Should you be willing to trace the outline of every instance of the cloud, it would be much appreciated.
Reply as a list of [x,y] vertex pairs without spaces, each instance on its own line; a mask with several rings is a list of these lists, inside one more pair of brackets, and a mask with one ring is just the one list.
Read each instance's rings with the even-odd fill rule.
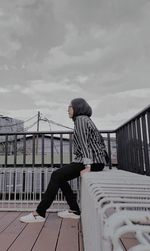
[[109,125],[109,121],[112,124],[116,125],[116,126],[121,124],[127,120],[132,116],[142,110],[146,107],[148,106],[150,98],[150,88],[146,88],[142,89],[138,89],[125,91],[112,94],[109,94],[102,97],[98,100],[97,98],[95,102],[94,116],[98,118],[98,117],[104,119]]
[[59,107],[66,107],[70,101],[72,99],[76,96],[78,96],[81,91],[81,87],[77,86],[75,88],[73,83],[70,84],[70,83],[68,79],[64,79],[63,81],[53,82],[55,81],[50,81],[48,82],[40,80],[36,80],[32,81],[26,86],[20,90],[20,93],[31,99],[37,108],[37,109],[41,110],[45,109],[47,111],[48,108],[52,115]]
[[114,0],[109,1],[103,0],[83,0],[79,1],[69,0],[62,1],[58,0],[53,0],[54,10],[55,15],[57,19],[61,19],[62,22],[67,23],[72,22],[79,30],[85,31],[89,30],[93,26],[100,26],[101,28],[114,29],[122,23],[136,23],[139,19],[143,18],[143,9],[145,9],[150,2],[146,0],[125,0],[127,1],[121,0],[118,1]]
[[[149,69],[150,49],[149,45],[150,35],[149,31],[150,15],[149,17],[150,4],[148,0],[114,0],[110,1],[102,0],[83,0],[79,1],[69,0],[6,0],[1,3],[0,10],[0,76],[1,86],[0,93],[6,93],[6,98],[12,105],[12,110],[21,115],[21,112],[38,109],[52,118],[63,120],[66,114],[66,107],[72,98],[81,97],[87,99],[94,109],[94,120],[106,125],[112,125],[121,121],[131,115],[131,109],[133,112],[142,108],[148,104],[150,96],[149,89],[149,83],[150,73]],[[6,112],[11,106],[6,104],[4,98],[1,98],[1,107]],[[64,119],[68,124],[68,119]]]
[[[0,19],[0,31],[2,35],[0,39],[0,45],[1,43],[0,51],[0,55],[7,60],[14,58],[17,64],[21,59],[25,62],[31,62],[31,59],[38,60],[44,55],[49,47],[61,43],[58,41],[62,41],[63,33],[63,28],[61,23],[57,23],[53,14],[53,9],[51,1],[43,0],[44,1],[36,0],[29,1],[23,0],[15,0],[13,1],[7,0],[1,4]],[[56,29],[53,29],[55,25]]]
[[9,89],[1,87],[0,88],[0,94],[3,93],[9,93]]
[[[28,21],[23,20],[23,19],[18,11],[12,5],[12,8],[6,5],[2,8],[1,7],[0,24],[0,30],[1,34],[0,39],[0,57],[4,58],[9,59],[15,56],[16,56],[16,54],[22,47],[21,41],[20,41],[19,37],[23,36],[29,32],[30,32],[30,26],[28,22]],[[6,3],[8,3],[7,0],[6,1]]]
[[140,111],[139,110],[135,108],[130,108],[132,109],[121,112],[117,112],[114,114],[110,114],[108,113],[106,114],[102,117],[94,117],[93,119],[97,126],[100,130],[114,130],[116,129],[130,119],[136,114]]
[[[127,90],[131,86],[134,88],[142,86],[148,87],[149,72],[148,65],[150,51],[148,41],[149,34],[148,30],[149,16],[145,6],[143,5],[141,9],[138,5],[138,14],[140,11],[140,19],[138,19],[136,14],[128,20],[123,20],[110,30],[107,26],[95,25],[97,26],[91,25],[88,30],[81,31],[79,27],[72,23],[66,24],[66,34],[63,43],[59,46],[55,46],[51,48],[44,59],[39,63],[30,64],[29,67],[34,72],[40,72],[43,79],[44,77],[50,78],[51,76],[62,79],[68,77],[72,81],[79,78],[80,75],[86,76],[87,80],[84,83],[89,91],[94,93],[100,90],[100,93],[112,92],[116,92],[116,90],[120,89],[120,91]],[[81,80],[75,83],[81,87]],[[137,19],[138,25],[134,24]],[[144,12],[145,16],[142,16]]]
[[[68,90],[71,86],[69,79],[64,79],[57,82],[55,80],[55,82],[51,80],[52,81],[48,81],[38,80],[30,81],[30,83],[28,83],[28,87],[25,87],[23,90],[22,88],[22,93],[27,94],[32,94],[30,95],[37,94],[49,94],[55,91],[63,90],[64,92]],[[79,90],[78,91],[81,89],[78,86],[71,91]]]
[[[101,101],[95,100],[95,105],[92,105],[93,109],[93,119],[94,121],[97,125],[99,129],[105,130],[107,129],[112,130],[117,128],[123,124],[141,111],[148,106],[150,98],[150,88],[149,90],[139,90],[138,89],[136,94],[133,93],[134,91],[130,93],[127,92],[114,95],[114,96],[109,95],[109,97],[104,97]],[[143,98],[139,95],[141,91],[143,94]],[[94,104],[93,100],[90,104]],[[146,95],[146,91],[149,93],[147,94]]]

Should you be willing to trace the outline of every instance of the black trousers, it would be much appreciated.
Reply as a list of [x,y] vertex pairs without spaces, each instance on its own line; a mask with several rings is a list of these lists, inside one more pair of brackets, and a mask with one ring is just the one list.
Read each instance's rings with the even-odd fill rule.
[[[54,200],[56,196],[59,189],[59,187],[62,191],[71,210],[75,211],[78,214],[80,214],[80,209],[78,205],[74,194],[68,182],[67,181],[71,180],[80,176],[80,171],[81,171],[86,167],[81,163],[72,162],[71,164],[65,165],[52,173],[51,178],[46,191],[43,197],[36,210],[36,211],[40,216],[45,217],[46,211],[50,206]],[[91,171],[102,171],[104,167],[104,165],[100,163],[100,164],[95,163],[91,165]]]

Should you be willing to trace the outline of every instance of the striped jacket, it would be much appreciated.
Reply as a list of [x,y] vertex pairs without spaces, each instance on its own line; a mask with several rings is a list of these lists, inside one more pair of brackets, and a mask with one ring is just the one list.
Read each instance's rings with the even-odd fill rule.
[[94,163],[102,163],[106,165],[106,161],[105,157],[106,153],[106,149],[103,138],[93,122],[88,116],[84,115],[79,115],[81,116],[77,116],[74,122],[74,156],[75,154],[74,162],[78,162],[82,163],[86,165]]

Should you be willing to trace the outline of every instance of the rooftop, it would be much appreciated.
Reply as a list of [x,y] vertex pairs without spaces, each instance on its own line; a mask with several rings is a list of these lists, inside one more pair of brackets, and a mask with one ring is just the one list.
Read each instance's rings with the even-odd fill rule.
[[[47,213],[46,223],[39,223],[31,224],[21,223],[19,220],[20,216],[25,215],[25,212],[0,212],[0,247],[0,251],[20,251],[20,246],[22,251],[42,251],[40,250],[49,251],[84,251],[83,245],[83,241],[81,228],[81,224],[79,220],[69,219],[62,219],[58,217],[56,213]],[[133,234],[126,234],[120,240],[123,246],[125,251],[137,244],[138,242]]]
[[62,219],[58,217],[56,213],[48,213],[47,215],[46,222],[42,223],[29,224],[23,223],[19,221],[20,216],[25,215],[25,212],[0,212],[0,250],[3,251],[34,251],[42,251],[40,250],[49,251],[83,251],[82,239],[82,235],[80,227],[80,221],[78,220],[66,219]]

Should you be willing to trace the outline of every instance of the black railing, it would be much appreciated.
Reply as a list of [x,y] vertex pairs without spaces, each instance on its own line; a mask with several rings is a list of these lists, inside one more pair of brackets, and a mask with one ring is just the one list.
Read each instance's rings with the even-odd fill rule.
[[121,126],[116,130],[117,151],[118,161],[118,168],[121,169],[137,173],[142,174],[150,175],[150,106],[146,107],[146,108],[131,119]]
[[[0,166],[3,167],[62,167],[62,165],[72,162],[73,158],[73,131],[52,131],[50,132],[31,132],[5,133],[0,133]],[[100,131],[104,137],[108,151],[109,157],[110,158],[109,167],[111,169],[113,165],[117,165],[116,146],[116,138],[115,131]]]
[[[3,167],[62,167],[62,165],[72,162],[73,158],[73,131],[52,131],[50,132],[33,132],[7,133],[0,133],[0,166]],[[107,148],[110,160],[109,165],[110,170],[114,164],[116,166],[120,169],[142,174],[150,175],[150,106],[146,108],[124,124],[115,130],[106,130],[100,131],[104,138]]]

